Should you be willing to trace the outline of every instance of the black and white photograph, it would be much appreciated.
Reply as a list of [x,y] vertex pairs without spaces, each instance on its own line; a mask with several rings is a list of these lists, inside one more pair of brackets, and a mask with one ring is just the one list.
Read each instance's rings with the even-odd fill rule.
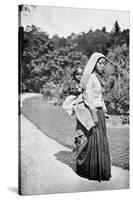
[[18,5],[18,17],[19,25],[18,29],[19,49],[19,86],[18,90],[19,102],[19,156],[18,193],[21,195],[34,195],[68,193],[129,189],[129,174],[130,170],[129,131],[130,118],[129,99],[129,78],[130,66],[129,53],[130,24],[129,22],[130,12],[122,10],[113,10],[66,7],[38,5],[25,5]]

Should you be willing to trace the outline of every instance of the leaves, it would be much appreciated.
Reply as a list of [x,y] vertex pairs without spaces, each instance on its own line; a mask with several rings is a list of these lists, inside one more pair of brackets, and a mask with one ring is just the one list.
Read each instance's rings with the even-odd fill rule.
[[[61,91],[63,87],[69,88],[72,81],[72,69],[75,65],[80,64],[85,66],[91,54],[96,51],[100,52],[106,55],[112,62],[116,63],[116,65],[111,65],[108,63],[106,67],[106,88],[105,93],[106,99],[106,103],[110,113],[120,113],[128,111],[129,107],[129,29],[122,31],[115,24],[115,29],[110,33],[106,32],[106,27],[104,27],[100,30],[93,31],[89,31],[87,34],[83,32],[79,34],[72,34],[66,38],[61,38],[57,36],[59,35],[54,35],[53,38],[49,38],[49,35],[45,32],[43,32],[37,27],[33,25],[27,28],[24,32],[23,51],[23,59],[21,64],[22,84],[22,91],[28,91],[39,92],[44,86],[49,85],[55,88],[60,88]],[[119,38],[120,44],[117,40],[115,43],[112,39],[112,34],[114,38]]]
[[[27,84],[31,91],[31,87],[29,87],[29,81],[33,84],[32,89],[36,88],[36,92],[39,92],[40,88],[42,88],[43,84],[47,84],[51,82],[55,85],[62,85],[64,81],[64,80],[68,80],[68,75],[70,76],[69,79],[72,78],[71,75],[71,69],[76,65],[79,63],[86,64],[87,60],[87,57],[82,54],[83,53],[77,51],[76,46],[69,42],[67,44],[64,48],[64,45],[66,40],[65,39],[61,39],[56,36],[57,37],[54,36],[51,40],[49,37],[45,32],[41,32],[38,28],[33,25],[27,29],[24,33],[24,49],[23,53],[22,74],[22,82],[26,84]],[[36,84],[40,86],[36,87],[35,86]],[[40,78],[40,82],[39,80],[38,78]],[[61,42],[64,41],[63,43]],[[42,80],[43,77],[43,82]]]

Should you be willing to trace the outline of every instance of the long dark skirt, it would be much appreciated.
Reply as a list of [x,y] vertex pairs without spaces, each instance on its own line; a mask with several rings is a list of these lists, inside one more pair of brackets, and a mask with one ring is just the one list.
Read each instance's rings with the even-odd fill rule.
[[105,121],[104,113],[102,108],[98,108],[97,110],[98,122],[98,126],[93,128],[89,131],[86,130],[85,127],[82,127],[82,132],[83,130],[86,139],[85,140],[82,144],[80,148],[79,153],[76,159],[76,165],[77,163],[76,169],[76,173],[81,176],[85,178],[87,178],[91,180],[95,180],[99,181],[103,180],[109,180],[111,176],[111,167],[109,149],[107,135]]

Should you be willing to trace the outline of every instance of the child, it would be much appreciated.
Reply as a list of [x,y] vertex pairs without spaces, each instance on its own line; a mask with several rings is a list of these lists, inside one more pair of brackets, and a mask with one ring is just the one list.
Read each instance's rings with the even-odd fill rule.
[[[73,80],[71,84],[70,94],[73,95],[75,95],[77,98],[82,92],[82,90],[80,86],[80,80],[82,76],[84,67],[82,65],[78,65],[74,67],[73,70]],[[78,119],[76,119],[76,135],[74,141],[75,146],[73,150],[74,151],[76,151],[78,153],[80,146],[83,140],[83,133],[81,127],[82,125]]]
[[[84,65],[79,64],[74,67],[72,71],[73,78],[69,86],[67,84],[64,90],[64,96],[66,95],[67,97],[63,103],[62,108],[70,115],[72,115],[74,113],[73,106],[77,104],[77,100],[80,95],[82,92],[80,85],[80,80],[82,76],[84,67],[82,66]],[[73,150],[74,151],[78,152],[79,148],[83,138],[83,133],[81,128],[82,124],[80,123],[78,119],[76,119],[76,135],[74,141],[75,146]],[[81,100],[82,102],[82,97]]]

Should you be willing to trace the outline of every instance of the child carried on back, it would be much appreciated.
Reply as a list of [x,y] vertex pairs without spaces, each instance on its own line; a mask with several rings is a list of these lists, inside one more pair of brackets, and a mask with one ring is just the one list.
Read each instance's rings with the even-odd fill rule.
[[[82,95],[82,90],[80,86],[80,80],[83,73],[83,71],[84,67],[82,65],[78,65],[73,68],[73,79],[70,85],[70,88],[66,89],[69,90],[69,96],[64,100],[66,101],[64,101],[62,106],[65,111],[70,115],[73,115],[74,112],[73,107],[75,105],[78,103],[83,102]],[[81,123],[80,123],[78,119],[75,120],[77,120],[76,129],[76,135],[74,140],[75,146],[73,150],[74,151],[78,152],[78,150],[82,141],[83,135],[83,133],[80,128]]]

